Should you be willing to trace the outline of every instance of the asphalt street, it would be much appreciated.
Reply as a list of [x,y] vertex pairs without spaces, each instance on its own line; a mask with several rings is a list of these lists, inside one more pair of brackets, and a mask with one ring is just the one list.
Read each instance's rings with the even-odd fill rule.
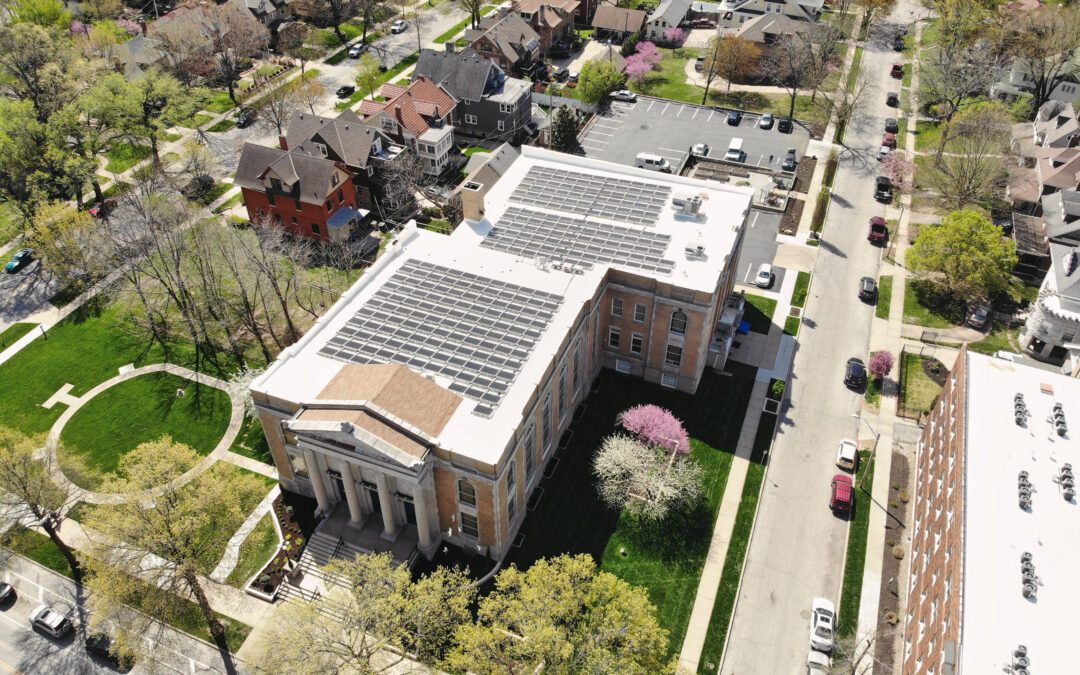
[[39,260],[35,259],[16,273],[9,274],[0,269],[0,330],[27,317],[39,309],[60,289],[53,275],[43,269]]
[[889,19],[874,26],[862,58],[863,66],[874,75],[876,87],[859,106],[848,129],[835,182],[835,196],[826,221],[789,385],[790,402],[782,418],[767,474],[721,673],[733,674],[802,672],[809,649],[809,614],[812,600],[820,595],[839,603],[847,538],[847,519],[834,516],[827,507],[830,478],[841,471],[834,463],[839,440],[856,437],[859,420],[851,417],[862,409],[862,395],[846,388],[842,383],[845,361],[852,356],[866,359],[874,307],[857,299],[857,282],[863,276],[877,277],[881,251],[866,241],[866,223],[871,216],[886,214],[887,207],[873,200],[874,179],[881,169],[875,158],[886,117],[897,116],[885,103],[885,92],[897,87],[888,70],[898,55],[890,49],[892,38],[910,22],[915,4],[900,3]]

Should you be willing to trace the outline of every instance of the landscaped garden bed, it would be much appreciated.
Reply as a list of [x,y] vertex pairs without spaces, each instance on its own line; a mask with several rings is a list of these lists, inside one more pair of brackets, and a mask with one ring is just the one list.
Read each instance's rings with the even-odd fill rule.
[[282,543],[277,552],[251,581],[245,590],[255,597],[271,603],[275,600],[281,584],[285,578],[295,567],[309,538],[314,530],[313,523],[310,529],[306,531],[297,515],[297,507],[285,501],[283,494],[274,499],[271,512],[274,518],[277,530],[280,534]]

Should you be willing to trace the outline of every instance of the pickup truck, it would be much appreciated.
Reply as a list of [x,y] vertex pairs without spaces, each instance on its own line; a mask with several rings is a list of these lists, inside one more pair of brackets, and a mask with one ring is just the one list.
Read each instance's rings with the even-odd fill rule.
[[885,243],[888,235],[888,229],[885,219],[881,217],[872,217],[869,222],[869,228],[868,241],[875,243]]

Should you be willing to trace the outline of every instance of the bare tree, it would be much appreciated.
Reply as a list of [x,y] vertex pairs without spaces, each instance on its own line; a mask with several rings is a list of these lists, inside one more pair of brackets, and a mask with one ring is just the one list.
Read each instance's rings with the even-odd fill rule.
[[1009,13],[1003,26],[1001,51],[1015,57],[1014,66],[1024,72],[1033,82],[1032,93],[1034,97],[1033,106],[1035,111],[1046,102],[1059,84],[1080,74],[1080,62],[1077,58],[1080,47],[1080,7],[1059,7],[1053,9],[1045,8],[1029,12]]
[[953,122],[953,134],[940,161],[926,173],[926,183],[937,192],[943,205],[952,210],[958,210],[992,196],[1002,185],[1007,175],[1005,154],[1010,136],[1010,118],[1008,110],[1002,104],[989,104],[976,108],[972,108],[958,115]]
[[729,94],[732,81],[746,76],[754,72],[761,56],[761,50],[751,41],[731,35],[719,35],[710,42],[710,49],[702,65],[702,71],[706,77],[705,89],[701,104],[706,104],[711,83],[718,75],[727,82],[727,90]]
[[317,57],[318,52],[306,44],[315,40],[316,30],[305,24],[298,24],[302,28],[295,28],[279,34],[278,48],[288,55],[300,64],[301,72],[301,77],[305,77],[305,68],[308,61]]
[[291,260],[287,261],[283,252],[290,248],[288,237],[281,225],[268,217],[262,222],[254,223],[256,236],[255,242],[245,241],[241,250],[247,262],[261,277],[264,288],[264,298],[276,304],[285,325],[284,337],[276,338],[283,347],[293,344],[301,336],[293,316],[293,302],[297,295],[298,278],[294,269],[297,263],[302,264],[308,262],[302,258],[302,249],[297,246],[291,247]]
[[291,83],[284,86],[277,87],[259,99],[255,106],[258,111],[258,121],[263,127],[276,129],[277,135],[282,135],[284,128],[295,114],[301,110],[304,103],[297,91],[300,87],[290,86]]
[[855,109],[871,92],[875,90],[874,77],[860,66],[849,71],[848,80],[851,84],[841,84],[832,92],[820,91],[820,98],[814,103],[835,117],[837,125],[846,125],[850,120]]
[[230,97],[234,103],[240,103],[236,97],[235,85],[249,57],[266,47],[269,40],[269,31],[244,8],[234,3],[223,4],[200,9],[187,14],[198,24],[200,36],[208,42],[208,52],[211,56],[213,67],[224,80]]
[[481,17],[480,12],[483,6],[487,4],[487,0],[460,0],[459,4],[460,8],[469,13],[471,21],[472,28],[476,28]]
[[832,660],[832,666],[828,673],[832,675],[858,675],[880,669],[890,669],[893,664],[882,662],[875,657],[875,652],[879,641],[891,640],[895,634],[895,630],[879,630],[861,637],[856,634],[840,638],[836,642]]
[[[342,45],[348,42],[347,36],[340,30],[340,25],[362,11],[361,3],[367,3],[369,0],[295,0],[289,5],[294,13],[300,17],[308,20],[318,26],[331,28]],[[365,38],[366,36],[366,23],[365,19]]]
[[327,91],[324,85],[319,82],[317,78],[301,76],[305,78],[302,83],[295,86],[295,90],[296,98],[300,105],[309,109],[313,116],[315,113],[315,104],[322,100]]
[[181,18],[155,27],[151,34],[156,41],[156,48],[163,56],[162,69],[187,86],[192,86],[198,78],[209,74],[212,70],[213,66],[209,42],[200,34],[197,22]]
[[794,108],[799,89],[803,88],[812,75],[813,45],[804,34],[786,34],[775,44],[767,57],[763,58],[761,70],[778,86],[784,88],[790,96],[789,116],[794,118]]

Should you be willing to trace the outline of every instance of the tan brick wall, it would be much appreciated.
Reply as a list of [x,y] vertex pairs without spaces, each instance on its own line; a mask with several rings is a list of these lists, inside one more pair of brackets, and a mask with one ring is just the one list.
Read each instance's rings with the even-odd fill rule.
[[[491,484],[474,482],[477,496],[477,514],[479,526],[480,543],[485,546],[493,546],[497,544],[496,517],[493,490]],[[505,519],[505,514],[499,514],[501,520]]]
[[962,621],[963,503],[965,487],[963,483],[966,397],[966,352],[962,351],[921,436],[916,459],[916,473],[914,486],[913,533],[909,562],[907,611],[902,657],[904,675],[928,672],[931,668],[941,674],[945,641],[958,643]]
[[444,533],[455,524],[451,519],[451,515],[457,512],[457,492],[456,488],[457,476],[452,470],[435,467],[433,476],[436,496],[436,504],[438,512],[439,528]]

